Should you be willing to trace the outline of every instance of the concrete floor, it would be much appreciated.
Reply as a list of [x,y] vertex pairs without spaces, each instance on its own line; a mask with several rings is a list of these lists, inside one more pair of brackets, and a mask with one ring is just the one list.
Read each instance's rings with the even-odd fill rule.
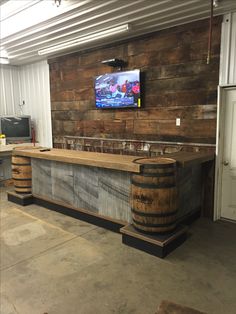
[[160,259],[121,244],[121,235],[99,228],[95,226],[60,214],[35,205],[21,207],[7,201],[5,191],[3,187],[0,194],[1,222],[1,314],[108,314],[112,313],[137,314],[154,314],[161,300],[165,299],[201,310],[208,313],[221,314],[231,314],[236,313],[236,247],[235,243],[236,225],[224,222],[213,223],[205,219],[199,220],[191,226],[190,235],[186,242],[164,259]]

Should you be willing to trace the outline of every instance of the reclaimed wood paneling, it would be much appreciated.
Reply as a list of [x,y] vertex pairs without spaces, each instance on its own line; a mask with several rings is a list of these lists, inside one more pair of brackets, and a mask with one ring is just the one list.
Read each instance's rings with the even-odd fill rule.
[[99,209],[98,199],[99,197],[99,193],[98,189],[99,183],[99,178],[98,174],[99,170],[97,167],[88,167],[80,165],[73,165],[74,179],[74,205],[79,208],[81,208],[92,211],[98,213]]
[[32,193],[37,194],[51,198],[52,198],[52,185],[51,164],[51,160],[39,160],[32,158],[31,157],[32,175]]
[[[210,65],[206,64],[209,20],[199,21],[164,30],[148,35],[101,48],[67,55],[49,60],[50,70],[52,120],[53,128],[54,145],[58,145],[63,142],[63,136],[70,135],[115,138],[188,142],[214,144],[216,131],[217,97],[217,89],[219,73],[220,42],[221,32],[221,17],[215,17],[213,23],[212,50],[212,57]],[[95,109],[94,81],[95,76],[116,70],[110,67],[104,66],[100,61],[111,58],[119,58],[128,62],[127,70],[138,68],[142,70],[142,107],[138,109],[99,110]],[[176,118],[181,118],[181,127],[175,127]]]
[[73,205],[74,203],[74,195],[73,191],[74,187],[74,176],[72,164],[61,163],[53,161],[51,164],[52,187],[52,198],[55,200],[63,201],[69,203],[67,204]]
[[[80,164],[74,164],[32,158],[32,166],[33,194],[53,200],[65,203],[78,208],[87,210],[93,213],[127,222],[131,222],[130,198],[131,188],[131,173],[127,171],[121,171],[113,169],[99,168],[95,166],[88,166]],[[188,160],[188,154],[179,154],[177,172],[178,205],[178,218],[182,218],[187,215],[201,208],[202,204],[202,191],[201,164],[200,157],[194,165],[194,160],[181,164],[181,160]],[[202,154],[202,160],[205,160]],[[209,193],[206,189],[205,193]]]
[[77,208],[84,209],[97,214],[122,221],[131,222],[131,215],[129,199],[130,191],[130,172],[80,165],[73,164],[32,158],[33,174],[33,193],[36,195],[68,204]]
[[200,164],[194,166],[182,168],[177,169],[177,178],[178,197],[179,195],[178,204],[178,212],[177,217],[182,217],[196,210],[196,211],[200,209],[202,205],[202,199],[201,201],[202,193],[202,187],[201,168]]
[[130,172],[112,171],[105,169],[99,169],[100,176],[99,177],[99,212],[101,215],[108,216],[111,210],[113,214],[112,218],[119,219],[124,221],[131,222],[130,199]]

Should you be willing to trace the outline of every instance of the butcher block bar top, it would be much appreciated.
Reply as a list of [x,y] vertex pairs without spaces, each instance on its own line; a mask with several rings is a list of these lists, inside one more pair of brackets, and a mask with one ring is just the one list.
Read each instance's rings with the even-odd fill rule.
[[209,161],[214,160],[215,157],[213,153],[197,152],[187,152],[182,151],[178,152],[169,154],[165,154],[164,157],[167,157],[175,159],[179,167],[184,167],[191,166]]
[[[51,160],[56,161],[67,163],[84,165],[111,169],[123,171],[134,172],[139,173],[141,170],[141,161],[142,157],[138,156],[120,155],[104,153],[88,152],[84,151],[80,151],[61,149],[54,149],[39,151],[43,149],[37,148],[32,149],[29,148],[25,149],[18,149],[12,154],[23,156],[47,160]],[[185,167],[194,165],[209,161],[214,159],[214,154],[210,153],[190,152],[178,152],[176,153],[166,154],[161,157],[169,157],[175,159],[178,167]],[[138,158],[140,161],[139,163],[135,162]],[[156,159],[153,156],[152,159]]]
[[47,160],[51,160],[56,161],[67,163],[84,165],[117,170],[123,171],[134,172],[140,172],[140,165],[133,162],[137,157],[135,156],[119,155],[103,153],[90,152],[80,151],[61,149],[53,149],[46,151],[40,151],[40,147],[39,149],[26,149],[13,151],[13,154],[17,155]]

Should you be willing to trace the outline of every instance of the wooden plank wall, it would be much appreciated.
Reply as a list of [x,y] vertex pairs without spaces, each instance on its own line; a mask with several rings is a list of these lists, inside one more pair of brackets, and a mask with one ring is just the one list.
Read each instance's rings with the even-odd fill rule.
[[[70,135],[115,138],[189,142],[215,144],[217,87],[219,80],[219,69],[221,22],[221,17],[215,17],[214,22],[212,44],[212,59],[210,65],[206,64],[209,20],[199,21],[157,32],[151,35],[102,48],[67,55],[49,60],[50,70],[51,105],[54,146],[58,147],[59,143],[63,142],[63,136]],[[142,92],[142,109],[99,110],[95,108],[94,81],[95,76],[109,72],[114,72],[113,68],[101,64],[101,60],[119,58],[128,62],[127,70],[139,68],[143,72],[141,84]],[[178,128],[174,122],[177,117],[181,118],[181,124]]]
[[46,197],[52,200],[61,202],[105,216],[127,222],[131,222],[131,214],[129,198],[130,192],[130,172],[101,168],[87,166],[40,159],[32,158],[32,169],[33,173],[32,178],[33,182],[32,183],[33,193],[42,197]]

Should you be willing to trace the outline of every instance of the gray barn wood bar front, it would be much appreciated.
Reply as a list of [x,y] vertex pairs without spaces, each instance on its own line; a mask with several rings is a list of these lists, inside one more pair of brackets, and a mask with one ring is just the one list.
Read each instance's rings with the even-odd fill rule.
[[[31,157],[32,173],[32,193],[34,198],[61,205],[99,217],[116,222],[122,225],[132,222],[132,218],[130,200],[132,174],[141,172],[141,164],[134,161],[141,156],[129,156],[100,153],[54,149],[47,151],[40,151],[40,149],[23,149],[21,150],[13,151],[13,155]],[[178,195],[177,202],[178,211],[177,218],[179,222],[183,221],[186,217],[199,213],[204,202],[203,198],[202,177],[202,164],[210,161],[214,158],[213,154],[203,153],[179,152],[162,156],[165,157],[170,157],[176,160],[177,164],[176,178]]]

